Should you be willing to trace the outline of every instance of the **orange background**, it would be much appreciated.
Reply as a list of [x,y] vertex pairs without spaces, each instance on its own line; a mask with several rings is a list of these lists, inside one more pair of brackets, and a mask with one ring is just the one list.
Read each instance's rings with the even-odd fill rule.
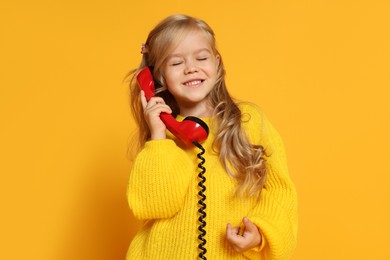
[[216,32],[218,44],[226,65],[228,86],[234,97],[258,103],[280,132],[286,144],[291,175],[298,189],[300,222],[298,247],[294,259],[304,260],[341,259],[390,259],[389,235],[390,231],[390,168],[389,164],[390,130],[390,74],[389,1],[323,1],[260,1],[158,0],[140,1],[39,1],[8,1],[0,6],[0,115],[1,161],[0,168],[1,242],[0,259],[33,259],[46,260],[61,259],[84,260],[123,259],[131,239],[139,226],[128,208],[125,193],[130,164],[126,152],[134,127],[129,111],[127,85],[121,82],[126,73],[140,63],[140,47],[150,29],[165,16],[174,13],[185,13],[205,19]]

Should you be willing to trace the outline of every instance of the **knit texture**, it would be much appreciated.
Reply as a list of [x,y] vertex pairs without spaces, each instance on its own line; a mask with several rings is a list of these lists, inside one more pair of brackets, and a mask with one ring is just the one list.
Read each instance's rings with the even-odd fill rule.
[[[295,188],[289,176],[284,146],[280,136],[258,107],[253,104],[246,103],[238,105],[243,114],[243,127],[247,131],[252,143],[262,145],[270,156],[267,159],[267,178],[259,201],[254,198],[240,198],[233,195],[235,181],[226,173],[212,147],[215,136],[212,130],[212,118],[203,118],[211,129],[208,139],[202,144],[206,151],[204,155],[206,171],[206,211],[207,215],[206,220],[207,259],[216,260],[237,259],[248,259],[281,260],[290,259],[296,246],[297,230],[297,196]],[[197,165],[200,161],[196,156],[200,151],[195,147],[185,148],[170,134],[166,140],[160,140],[148,141],[137,156],[131,171],[128,188],[128,199],[130,207],[135,217],[146,221],[131,243],[127,256],[127,260],[150,259],[156,260],[177,259],[197,259],[199,253],[198,244],[198,190],[198,174],[200,170]],[[235,226],[241,226],[244,215],[257,225],[261,232],[263,239],[261,246],[242,253],[235,252],[229,245],[226,239],[226,226],[228,222]]]

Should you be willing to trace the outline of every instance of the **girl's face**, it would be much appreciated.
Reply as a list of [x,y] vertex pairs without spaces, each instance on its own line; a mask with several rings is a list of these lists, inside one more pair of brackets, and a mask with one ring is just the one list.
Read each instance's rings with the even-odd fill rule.
[[179,106],[181,114],[185,116],[187,112],[195,116],[206,112],[207,106],[207,96],[215,85],[217,78],[217,71],[219,63],[219,56],[214,55],[205,33],[199,30],[193,30],[187,34],[177,46],[172,51],[164,63],[161,70],[163,76],[168,89],[175,98]]

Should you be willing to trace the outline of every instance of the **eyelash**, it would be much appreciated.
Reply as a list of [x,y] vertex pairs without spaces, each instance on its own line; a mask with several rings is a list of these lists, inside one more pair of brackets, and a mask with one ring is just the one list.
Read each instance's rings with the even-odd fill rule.
[[[172,63],[171,66],[177,66],[182,64],[184,62],[175,62],[177,63]],[[199,58],[196,60],[200,61],[204,61],[208,60],[208,57],[203,57],[205,58]]]

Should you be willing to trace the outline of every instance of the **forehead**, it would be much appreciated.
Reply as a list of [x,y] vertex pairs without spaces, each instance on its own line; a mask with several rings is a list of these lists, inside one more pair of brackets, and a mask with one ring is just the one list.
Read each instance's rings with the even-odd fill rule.
[[203,31],[203,30],[198,29],[195,29],[185,32],[178,37],[177,40],[176,44],[173,45],[170,51],[170,55],[173,55],[178,53],[182,53],[198,51],[205,50],[212,52],[212,41],[209,36],[208,33]]

